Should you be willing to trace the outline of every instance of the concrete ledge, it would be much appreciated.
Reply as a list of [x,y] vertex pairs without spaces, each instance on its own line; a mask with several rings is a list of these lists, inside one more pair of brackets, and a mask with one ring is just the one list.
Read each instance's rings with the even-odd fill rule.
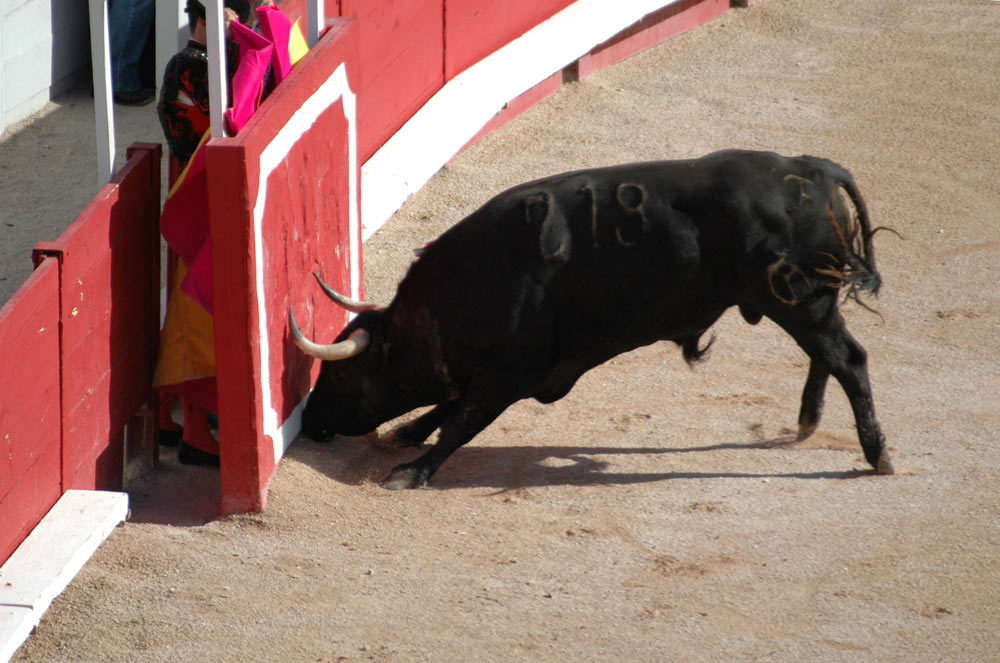
[[0,662],[6,662],[28,637],[52,602],[66,587],[113,529],[127,517],[128,495],[116,492],[70,490],[63,495],[0,569]]

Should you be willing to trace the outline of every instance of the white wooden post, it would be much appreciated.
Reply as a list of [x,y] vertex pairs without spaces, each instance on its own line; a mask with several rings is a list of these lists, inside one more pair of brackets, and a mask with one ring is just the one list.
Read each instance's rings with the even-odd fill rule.
[[183,2],[166,2],[162,1],[156,2],[155,25],[155,76],[157,91],[161,87],[163,74],[168,61],[186,45],[190,33]]
[[226,65],[226,42],[224,32],[223,7],[223,0],[205,0],[206,9],[207,46],[209,65],[209,91],[211,135],[217,137],[225,136],[224,121],[224,111],[228,104]]
[[318,41],[322,27],[325,21],[324,12],[324,0],[307,0],[307,41],[310,48],[314,47]]
[[91,43],[92,73],[94,88],[94,99],[98,170],[98,187],[101,187],[110,180],[113,170],[115,158],[115,141],[110,62],[109,33],[107,14],[107,0],[89,0],[89,12]]

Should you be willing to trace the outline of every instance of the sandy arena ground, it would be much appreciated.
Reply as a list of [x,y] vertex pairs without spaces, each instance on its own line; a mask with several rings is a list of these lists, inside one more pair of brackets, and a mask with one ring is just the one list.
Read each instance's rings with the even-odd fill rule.
[[[50,610],[15,661],[759,661],[996,661],[1000,655],[1000,442],[1000,295],[996,285],[1000,226],[1000,3],[987,0],[762,0],[564,89],[455,158],[366,245],[368,298],[388,303],[413,251],[499,191],[521,181],[565,170],[637,160],[689,157],[732,146],[829,157],[854,172],[876,225],[892,226],[904,239],[881,232],[875,247],[885,283],[876,315],[849,304],[843,313],[868,352],[878,414],[894,455],[896,476],[873,476],[863,460],[844,393],[831,381],[825,418],[814,437],[796,444],[790,435],[808,362],[792,340],[767,321],[751,328],[733,311],[720,320],[710,360],[688,371],[674,345],[660,344],[620,357],[585,376],[570,395],[552,406],[520,402],[443,466],[427,489],[388,493],[374,482],[414,452],[395,454],[349,439],[322,446],[303,439],[292,446],[272,484],[268,511],[197,524],[198,514],[178,508],[215,474],[165,460],[155,476],[135,490],[133,520],[115,531]],[[35,151],[46,141],[70,155],[92,138],[85,124],[46,138],[29,129],[14,144]]]

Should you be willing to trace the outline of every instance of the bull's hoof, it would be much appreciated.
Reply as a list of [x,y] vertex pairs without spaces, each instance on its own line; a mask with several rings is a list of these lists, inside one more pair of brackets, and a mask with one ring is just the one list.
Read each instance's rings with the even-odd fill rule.
[[393,470],[387,478],[382,481],[382,487],[388,490],[403,490],[416,488],[426,485],[427,479],[419,469],[412,467],[399,466]]
[[895,471],[887,449],[883,449],[879,457],[877,464],[875,465],[876,473],[882,475],[892,475]]
[[818,423],[813,423],[801,421],[799,423],[796,441],[802,441],[810,437],[818,428]]

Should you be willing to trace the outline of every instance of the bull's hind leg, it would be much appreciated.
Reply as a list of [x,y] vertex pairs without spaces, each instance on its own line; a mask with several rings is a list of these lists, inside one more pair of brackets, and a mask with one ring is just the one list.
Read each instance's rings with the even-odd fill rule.
[[[867,368],[867,352],[849,333],[836,308],[836,300],[831,297],[823,315],[818,319],[812,318],[801,306],[795,309],[798,315],[777,315],[774,319],[790,333],[810,357],[812,364],[804,391],[802,408],[810,421],[818,422],[826,379],[824,371],[835,377],[844,389],[854,413],[860,443],[867,461],[881,474],[892,474],[894,470],[885,443],[885,438],[876,419],[871,388]],[[810,320],[797,316],[809,316]]]
[[817,428],[821,418],[824,405],[824,395],[830,373],[821,363],[815,360],[811,360],[808,376],[802,394],[798,425],[799,425],[797,439],[803,440],[809,437]]

